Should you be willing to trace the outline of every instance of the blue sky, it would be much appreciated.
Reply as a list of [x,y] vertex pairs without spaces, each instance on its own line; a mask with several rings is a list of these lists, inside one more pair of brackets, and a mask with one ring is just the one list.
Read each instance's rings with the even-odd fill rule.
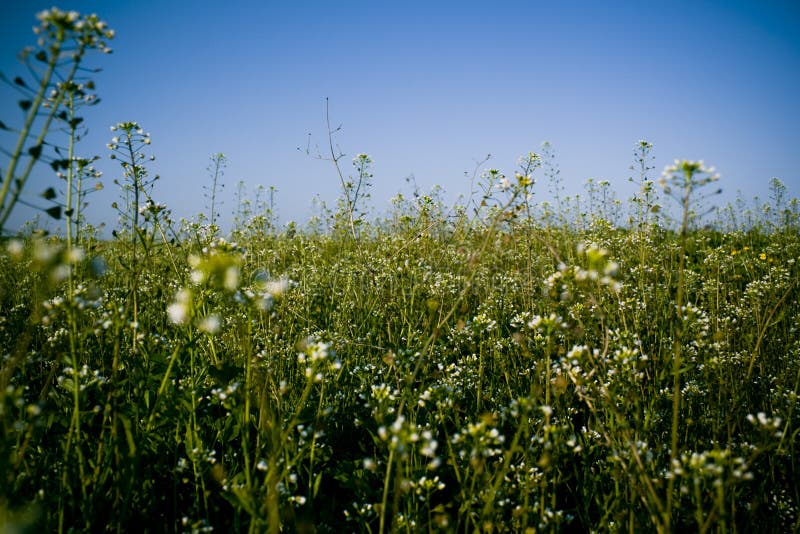
[[[673,159],[703,159],[722,173],[723,203],[737,196],[767,198],[770,177],[783,179],[793,197],[800,194],[800,5],[794,1],[590,2],[586,1],[400,2],[236,2],[146,0],[107,2],[85,0],[59,3],[58,8],[98,13],[116,32],[112,56],[94,55],[87,63],[104,69],[95,78],[102,103],[84,114],[92,132],[77,148],[82,155],[100,155],[106,190],[90,198],[90,221],[114,226],[116,218],[109,206],[118,196],[111,182],[122,173],[108,158],[109,125],[132,119],[152,135],[152,174],[162,175],[153,196],[187,219],[207,209],[202,187],[209,184],[209,155],[222,151],[230,160],[224,176],[223,221],[231,218],[237,182],[277,187],[276,206],[282,220],[307,221],[316,195],[333,206],[338,194],[338,178],[331,164],[303,154],[310,133],[312,149],[326,146],[325,97],[329,98],[333,123],[343,126],[336,139],[349,160],[361,151],[374,158],[373,203],[377,212],[385,211],[393,194],[411,191],[405,179],[411,174],[424,191],[441,184],[449,201],[469,192],[468,173],[489,153],[488,165],[513,174],[518,157],[551,141],[567,193],[580,193],[587,178],[609,181],[622,199],[629,196],[633,143],[642,138],[654,143],[655,179]],[[0,20],[0,70],[11,76],[24,73],[15,56],[19,49],[33,42],[34,13],[54,3],[19,0],[3,4]],[[20,125],[13,92],[0,88],[2,121]],[[57,182],[43,165],[30,185],[31,195]],[[547,183],[542,175],[536,193],[547,199]],[[13,219],[17,226],[31,213],[19,212]]]

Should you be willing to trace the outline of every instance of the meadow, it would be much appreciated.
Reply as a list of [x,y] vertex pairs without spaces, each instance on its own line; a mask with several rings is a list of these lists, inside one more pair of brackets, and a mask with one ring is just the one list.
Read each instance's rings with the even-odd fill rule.
[[[222,234],[215,197],[225,156],[211,157],[208,206],[193,220],[176,220],[158,198],[158,183],[147,174],[147,160],[157,149],[137,123],[114,125],[108,149],[120,166],[118,220],[112,235],[102,236],[80,212],[98,178],[89,160],[72,157],[52,165],[69,194],[46,212],[63,222],[63,231],[49,237],[32,225],[3,240],[0,267],[0,527],[9,531],[226,532],[786,532],[800,530],[797,448],[800,417],[795,411],[800,387],[800,203],[773,179],[769,202],[714,207],[718,176],[700,162],[678,161],[655,180],[650,142],[634,144],[632,174],[639,191],[619,201],[607,182],[588,182],[584,195],[559,197],[561,179],[549,152],[524,154],[515,170],[476,168],[471,193],[449,206],[438,190],[399,194],[386,214],[370,208],[371,158],[359,153],[345,169],[343,155],[332,152],[329,160],[342,185],[339,202],[301,224],[279,225],[266,203],[240,195],[231,231]],[[49,12],[52,27],[77,30],[67,15]],[[52,111],[87,88],[59,85],[65,97]],[[20,149],[8,151],[36,163],[41,154]],[[539,201],[542,190],[549,190],[557,202]],[[66,114],[73,136],[82,125]]]

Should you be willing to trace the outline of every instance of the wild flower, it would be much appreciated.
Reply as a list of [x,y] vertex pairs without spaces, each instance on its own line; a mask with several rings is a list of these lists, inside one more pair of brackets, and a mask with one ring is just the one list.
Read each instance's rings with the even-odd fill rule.
[[498,429],[489,425],[484,421],[480,421],[473,423],[468,423],[465,429],[454,434],[451,439],[451,443],[456,449],[460,458],[467,458],[472,460],[473,462],[481,458],[487,458],[499,456],[503,451],[502,447],[505,441],[505,436],[500,433]]
[[297,363],[305,366],[304,371],[304,376],[315,383],[321,383],[325,378],[339,372],[342,367],[341,362],[335,358],[335,352],[330,349],[330,344],[323,342],[309,339],[304,342],[303,351],[297,354]]
[[561,330],[568,328],[568,324],[559,316],[552,312],[549,316],[545,317],[538,315],[533,316],[527,323],[527,327],[532,330],[540,330],[546,332]]
[[6,249],[8,253],[12,258],[16,259],[20,259],[24,251],[24,245],[22,241],[18,239],[10,239],[6,245]]
[[[746,417],[747,421],[753,425],[766,430],[778,430],[781,426],[783,421],[781,417],[769,417],[763,412],[758,412],[755,416],[749,413]],[[778,432],[776,437],[780,437],[780,432]]]
[[221,321],[219,315],[215,314],[211,314],[205,317],[204,317],[198,321],[197,326],[198,330],[207,334],[212,335],[217,334],[220,330],[221,325]]
[[192,311],[192,294],[190,290],[186,289],[182,289],[176,294],[174,302],[167,307],[167,313],[170,320],[173,324],[180,325],[186,325],[190,319]]
[[[0,251],[0,435],[0,451],[15,478],[0,494],[9,504],[26,495],[56,510],[41,519],[44,530],[90,528],[99,516],[118,528],[137,513],[174,518],[178,529],[281,531],[306,528],[305,520],[322,529],[409,531],[709,530],[753,529],[753,525],[789,532],[797,522],[797,498],[791,490],[800,348],[797,301],[797,233],[769,214],[770,226],[731,230],[686,227],[681,234],[663,227],[647,177],[649,144],[641,143],[642,177],[629,228],[613,224],[604,181],[593,182],[597,210],[590,212],[583,197],[545,206],[529,204],[541,158],[529,153],[509,179],[497,169],[484,173],[485,199],[448,211],[435,194],[400,198],[392,215],[374,224],[367,220],[355,177],[343,181],[350,194],[329,231],[295,228],[291,235],[251,215],[266,206],[244,205],[230,239],[202,220],[184,221],[172,240],[167,238],[165,206],[148,197],[129,204],[125,213],[139,220],[110,239],[88,239],[76,246],[34,236],[9,240]],[[120,151],[129,132],[145,152],[149,139],[137,124],[115,125],[109,145]],[[677,196],[688,168],[694,181],[702,167],[678,165],[665,182]],[[365,186],[371,160],[358,155],[354,163]],[[90,267],[98,251],[107,260],[100,277]],[[168,496],[144,490],[156,484],[174,487]],[[129,300],[134,292],[143,304],[135,317]],[[146,153],[123,168],[123,175],[147,159]]]

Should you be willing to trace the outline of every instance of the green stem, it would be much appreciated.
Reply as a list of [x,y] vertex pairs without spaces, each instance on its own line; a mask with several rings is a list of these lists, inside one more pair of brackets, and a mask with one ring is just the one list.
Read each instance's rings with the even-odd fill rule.
[[126,143],[129,154],[131,169],[131,174],[133,181],[134,197],[132,231],[132,261],[131,265],[132,271],[132,277],[131,286],[133,310],[133,323],[132,348],[135,353],[137,346],[138,310],[137,294],[138,292],[138,274],[137,251],[138,224],[139,206],[140,178],[136,161],[136,155],[133,149],[133,142],[131,138],[131,129],[126,129]]
[[386,472],[384,477],[384,481],[381,504],[379,528],[379,534],[383,534],[386,530],[386,511],[388,500],[388,496],[391,477],[391,472],[394,462],[394,449],[390,449],[389,456],[387,463]]
[[66,195],[65,206],[66,235],[68,251],[73,248],[72,224],[73,204],[74,148],[76,133],[76,129],[74,125],[73,127],[75,114],[74,105],[74,88],[70,88],[66,105],[69,111],[70,126],[68,152],[68,158]]
[[670,475],[668,482],[666,507],[664,521],[665,531],[670,531],[674,489],[676,476],[674,472],[674,465],[679,459],[679,421],[681,398],[681,389],[680,372],[682,360],[682,330],[684,290],[685,280],[685,256],[689,217],[690,197],[692,186],[692,171],[687,170],[683,201],[683,215],[680,235],[678,276],[676,300],[677,316],[676,327],[674,331],[673,350],[673,364],[672,368],[673,380],[673,393],[671,431],[670,463],[669,467]]
[[[21,131],[16,145],[12,153],[11,160],[3,178],[2,188],[0,190],[0,213],[9,211],[13,203],[6,207],[6,199],[10,190],[10,186],[14,179],[14,174],[23,150],[24,144],[28,137],[34,121],[41,106],[44,96],[56,67],[65,36],[64,31],[60,30],[52,50],[45,73],[31,107],[28,112],[25,122]],[[0,233],[4,224],[0,221]],[[20,180],[24,181],[27,176],[23,176]],[[51,110],[51,115],[56,111]],[[0,220],[4,221],[5,217]]]
[[[30,157],[28,162],[20,177],[16,181],[13,176],[24,144],[42,101],[43,97],[56,66],[61,46],[65,37],[60,29],[56,47],[51,51],[52,56],[49,63],[47,72],[40,85],[40,89],[32,106],[12,156],[12,160],[4,178],[2,189],[0,189],[0,233],[7,221],[38,158]],[[52,121],[61,105],[66,92],[59,91],[50,108],[50,112],[46,117],[34,146],[42,146]],[[72,67],[64,79],[66,81],[70,81],[74,78],[85,50],[84,44],[75,51]],[[6,204],[6,198],[9,192],[10,184],[15,181],[18,183],[16,189],[12,192],[10,201]]]
[[152,428],[153,421],[156,414],[156,409],[159,401],[162,397],[166,388],[173,367],[182,347],[179,346],[175,348],[169,360],[167,368],[163,377],[150,414],[147,425],[147,429],[149,432]]

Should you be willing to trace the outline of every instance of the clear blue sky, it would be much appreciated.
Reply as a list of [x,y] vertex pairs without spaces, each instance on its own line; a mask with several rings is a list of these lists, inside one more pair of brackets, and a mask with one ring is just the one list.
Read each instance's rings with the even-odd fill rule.
[[[104,69],[95,78],[102,103],[85,114],[92,131],[77,149],[84,155],[101,155],[106,190],[92,198],[91,221],[116,224],[109,205],[118,196],[111,183],[121,172],[106,158],[110,124],[133,119],[152,135],[153,173],[162,175],[153,196],[186,218],[205,210],[202,186],[211,182],[206,169],[210,154],[223,151],[229,159],[222,213],[229,220],[237,182],[276,187],[280,219],[308,220],[315,195],[334,205],[339,183],[332,166],[297,151],[311,138],[322,147],[326,141],[325,96],[330,98],[333,122],[344,127],[337,140],[348,158],[365,151],[374,159],[373,203],[379,212],[388,208],[390,196],[410,189],[404,178],[412,174],[423,190],[439,183],[451,200],[470,191],[465,173],[490,152],[490,165],[512,174],[518,157],[550,140],[568,193],[580,192],[587,177],[609,180],[622,198],[629,196],[633,144],[641,138],[653,142],[656,161],[655,179],[672,159],[703,159],[721,173],[725,202],[741,191],[745,198],[768,196],[768,182],[774,175],[785,182],[792,196],[800,196],[800,5],[795,1],[590,2],[586,1],[387,2],[95,1],[65,1],[57,7],[97,13],[117,32],[111,56],[94,55],[88,63]],[[54,1],[4,0],[0,9],[0,69],[11,76],[24,72],[15,57],[18,50],[33,42],[34,14]],[[20,124],[13,93],[2,88],[2,121]],[[43,165],[29,191],[34,194],[55,180]],[[546,181],[540,176],[539,193],[546,198]]]

